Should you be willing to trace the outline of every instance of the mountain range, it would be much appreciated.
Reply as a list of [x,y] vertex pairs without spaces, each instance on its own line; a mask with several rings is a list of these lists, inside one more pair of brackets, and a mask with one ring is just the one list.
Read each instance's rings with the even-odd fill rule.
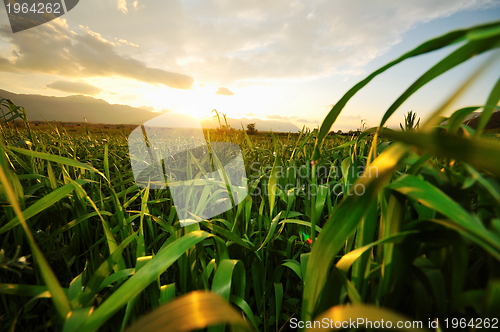
[[[488,122],[484,128],[485,130],[496,129],[500,128],[500,111],[495,111],[497,112],[493,112]],[[467,124],[471,127],[475,129],[476,129],[477,126],[479,122],[479,117],[480,113],[478,112],[474,112],[473,116],[466,121]]]
[[[25,107],[29,121],[51,121],[74,122],[83,122],[86,120],[90,123],[113,124],[130,124],[139,125],[153,118],[162,114],[142,108],[138,108],[126,105],[110,104],[104,100],[82,95],[74,95],[63,97],[46,96],[33,94],[18,94],[0,89],[0,98],[10,99],[18,106]],[[236,129],[241,129],[242,125],[246,128],[249,123],[254,123],[257,130],[265,131],[286,132],[296,132],[300,130],[297,126],[289,122],[274,120],[263,120],[255,118],[251,119],[241,119],[227,118],[227,124]],[[216,118],[202,121],[202,126],[206,128],[217,128],[219,124]]]

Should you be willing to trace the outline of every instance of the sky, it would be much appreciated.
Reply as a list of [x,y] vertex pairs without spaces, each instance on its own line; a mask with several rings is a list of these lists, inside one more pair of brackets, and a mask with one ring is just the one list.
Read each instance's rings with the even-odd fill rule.
[[[38,94],[61,97],[76,94],[85,94],[115,104],[125,104],[161,112],[169,110],[201,117],[215,109],[233,118],[253,118],[289,121],[300,127],[317,128],[333,105],[354,85],[373,71],[429,39],[457,29],[500,20],[500,0],[422,0],[418,1],[374,0],[339,1],[335,0],[301,1],[279,0],[84,0],[68,13],[48,23],[14,34],[9,26],[5,7],[0,8],[0,88],[16,93]],[[412,82],[454,49],[448,48],[401,63],[371,82],[348,103],[332,129],[345,131],[360,128],[363,122],[369,127],[378,125],[385,111]],[[454,69],[423,88],[402,105],[388,122],[390,127],[399,126],[407,112],[413,111],[424,120],[436,108],[475,70],[486,57],[482,55]],[[483,104],[500,72],[499,62],[490,67],[450,109]]]

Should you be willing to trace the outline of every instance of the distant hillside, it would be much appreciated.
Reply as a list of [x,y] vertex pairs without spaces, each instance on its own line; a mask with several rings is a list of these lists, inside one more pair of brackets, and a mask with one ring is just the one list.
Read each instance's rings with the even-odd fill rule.
[[[0,97],[10,99],[17,105],[25,107],[29,121],[43,121],[82,122],[86,120],[90,123],[115,124],[132,124],[139,125],[151,119],[161,114],[142,108],[137,108],[126,105],[110,104],[103,100],[81,95],[75,95],[64,97],[59,97],[25,94],[18,94],[10,92],[4,90],[0,90]],[[237,119],[227,118],[228,124],[235,129],[241,129],[241,123],[246,129],[246,125],[250,123],[256,123],[257,130],[266,131],[296,132],[300,129],[291,123],[282,121],[253,119]],[[217,128],[219,124],[216,119],[210,119],[202,122],[203,127],[210,128]]]
[[[500,111],[498,111],[493,113],[484,129],[488,130],[491,129],[496,129],[500,128]],[[475,129],[477,126],[479,122],[479,117],[480,113],[477,113],[473,118],[466,122],[470,127]]]

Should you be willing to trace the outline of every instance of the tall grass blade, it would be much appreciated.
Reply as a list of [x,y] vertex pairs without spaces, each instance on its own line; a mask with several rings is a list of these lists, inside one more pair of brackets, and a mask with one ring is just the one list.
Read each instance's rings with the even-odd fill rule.
[[500,156],[500,142],[481,138],[470,139],[444,134],[429,134],[410,132],[399,132],[388,130],[381,131],[385,137],[392,138],[423,149],[434,155],[450,158],[465,162],[478,168],[483,169],[500,177],[500,163],[498,163]]
[[0,182],[3,186],[8,201],[11,205],[24,230],[27,239],[36,262],[40,269],[40,273],[51,294],[51,299],[61,319],[65,319],[68,314],[71,310],[71,307],[67,296],[63,290],[57,278],[35,240],[26,222],[26,220],[13,191],[9,180],[8,180],[3,167],[0,167]]
[[148,332],[152,331],[161,332],[185,332],[202,329],[215,324],[226,324],[237,325],[243,328],[247,331],[252,331],[238,313],[223,299],[217,294],[199,291],[190,293],[162,306],[156,310],[140,319],[125,332]]
[[128,280],[96,309],[83,327],[81,332],[95,331],[107,320],[130,300],[139,294],[177,260],[191,247],[207,238],[213,235],[202,231],[196,231],[187,234],[176,240],[168,246],[163,249],[150,261]]
[[[70,193],[76,189],[74,184],[70,183],[57,189],[42,197],[23,211],[24,221],[44,211],[58,202],[65,197]],[[9,230],[21,223],[19,215],[0,228],[0,234],[4,233]],[[76,180],[75,182],[80,185],[90,182],[87,180]]]
[[[480,134],[486,126],[494,110],[500,99],[500,78],[496,83],[489,95],[482,113],[481,114],[476,129],[476,135]],[[499,56],[498,52],[496,55]]]
[[426,72],[418,79],[402,94],[398,98],[389,108],[384,115],[379,125],[381,129],[387,121],[402,103],[406,100],[415,92],[430,81],[472,57],[494,48],[500,47],[500,38],[495,36],[490,39],[473,41],[466,44],[450,54]]
[[[364,191],[362,195],[356,195],[351,192],[352,195],[343,200],[337,207],[329,218],[311,252],[305,276],[305,284],[303,300],[302,319],[309,320],[317,314],[319,299],[335,257],[345,241],[354,231],[362,219],[366,211],[370,210],[370,205],[374,204],[373,198],[376,197],[377,193],[382,187],[391,177],[399,162],[406,153],[406,149],[404,145],[398,144],[393,144],[388,148],[377,158],[373,162],[371,167],[377,170],[377,177],[368,169],[365,171],[366,177],[361,177],[356,184],[363,187]],[[364,209],[357,208],[364,205]]]
[[417,177],[410,175],[403,175],[388,186],[388,188],[395,190],[446,216],[450,220],[436,220],[434,221],[457,230],[463,235],[469,238],[488,252],[497,259],[500,260],[500,237],[487,229],[475,215],[470,214],[466,211],[457,203],[440,190],[429,183]]
[[[352,88],[335,104],[322,123],[316,141],[312,160],[318,160],[320,157],[320,149],[325,137],[326,137],[338,116],[349,100],[361,89],[369,83],[372,79],[399,63],[409,58],[437,50],[450,45],[466,40],[466,35],[470,36],[479,31],[485,31],[485,29],[496,29],[500,27],[500,21],[467,29],[454,31],[434,39],[425,42],[411,51],[406,53],[399,58],[391,62],[375,71],[366,78],[357,84]],[[491,30],[489,34],[482,34],[476,38],[482,39],[491,34]],[[492,34],[496,37],[496,32]]]
[[94,172],[100,175],[104,178],[106,178],[105,175],[95,168],[87,164],[82,163],[76,160],[71,159],[64,157],[51,154],[23,149],[10,146],[8,149],[15,152],[32,157],[46,160],[54,162],[60,164],[74,167],[87,170],[91,172]]

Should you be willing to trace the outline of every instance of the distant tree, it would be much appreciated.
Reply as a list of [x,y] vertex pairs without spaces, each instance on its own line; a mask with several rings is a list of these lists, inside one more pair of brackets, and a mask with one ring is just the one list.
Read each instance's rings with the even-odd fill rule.
[[255,134],[259,131],[256,128],[256,123],[249,123],[247,126],[247,133],[251,135]]

